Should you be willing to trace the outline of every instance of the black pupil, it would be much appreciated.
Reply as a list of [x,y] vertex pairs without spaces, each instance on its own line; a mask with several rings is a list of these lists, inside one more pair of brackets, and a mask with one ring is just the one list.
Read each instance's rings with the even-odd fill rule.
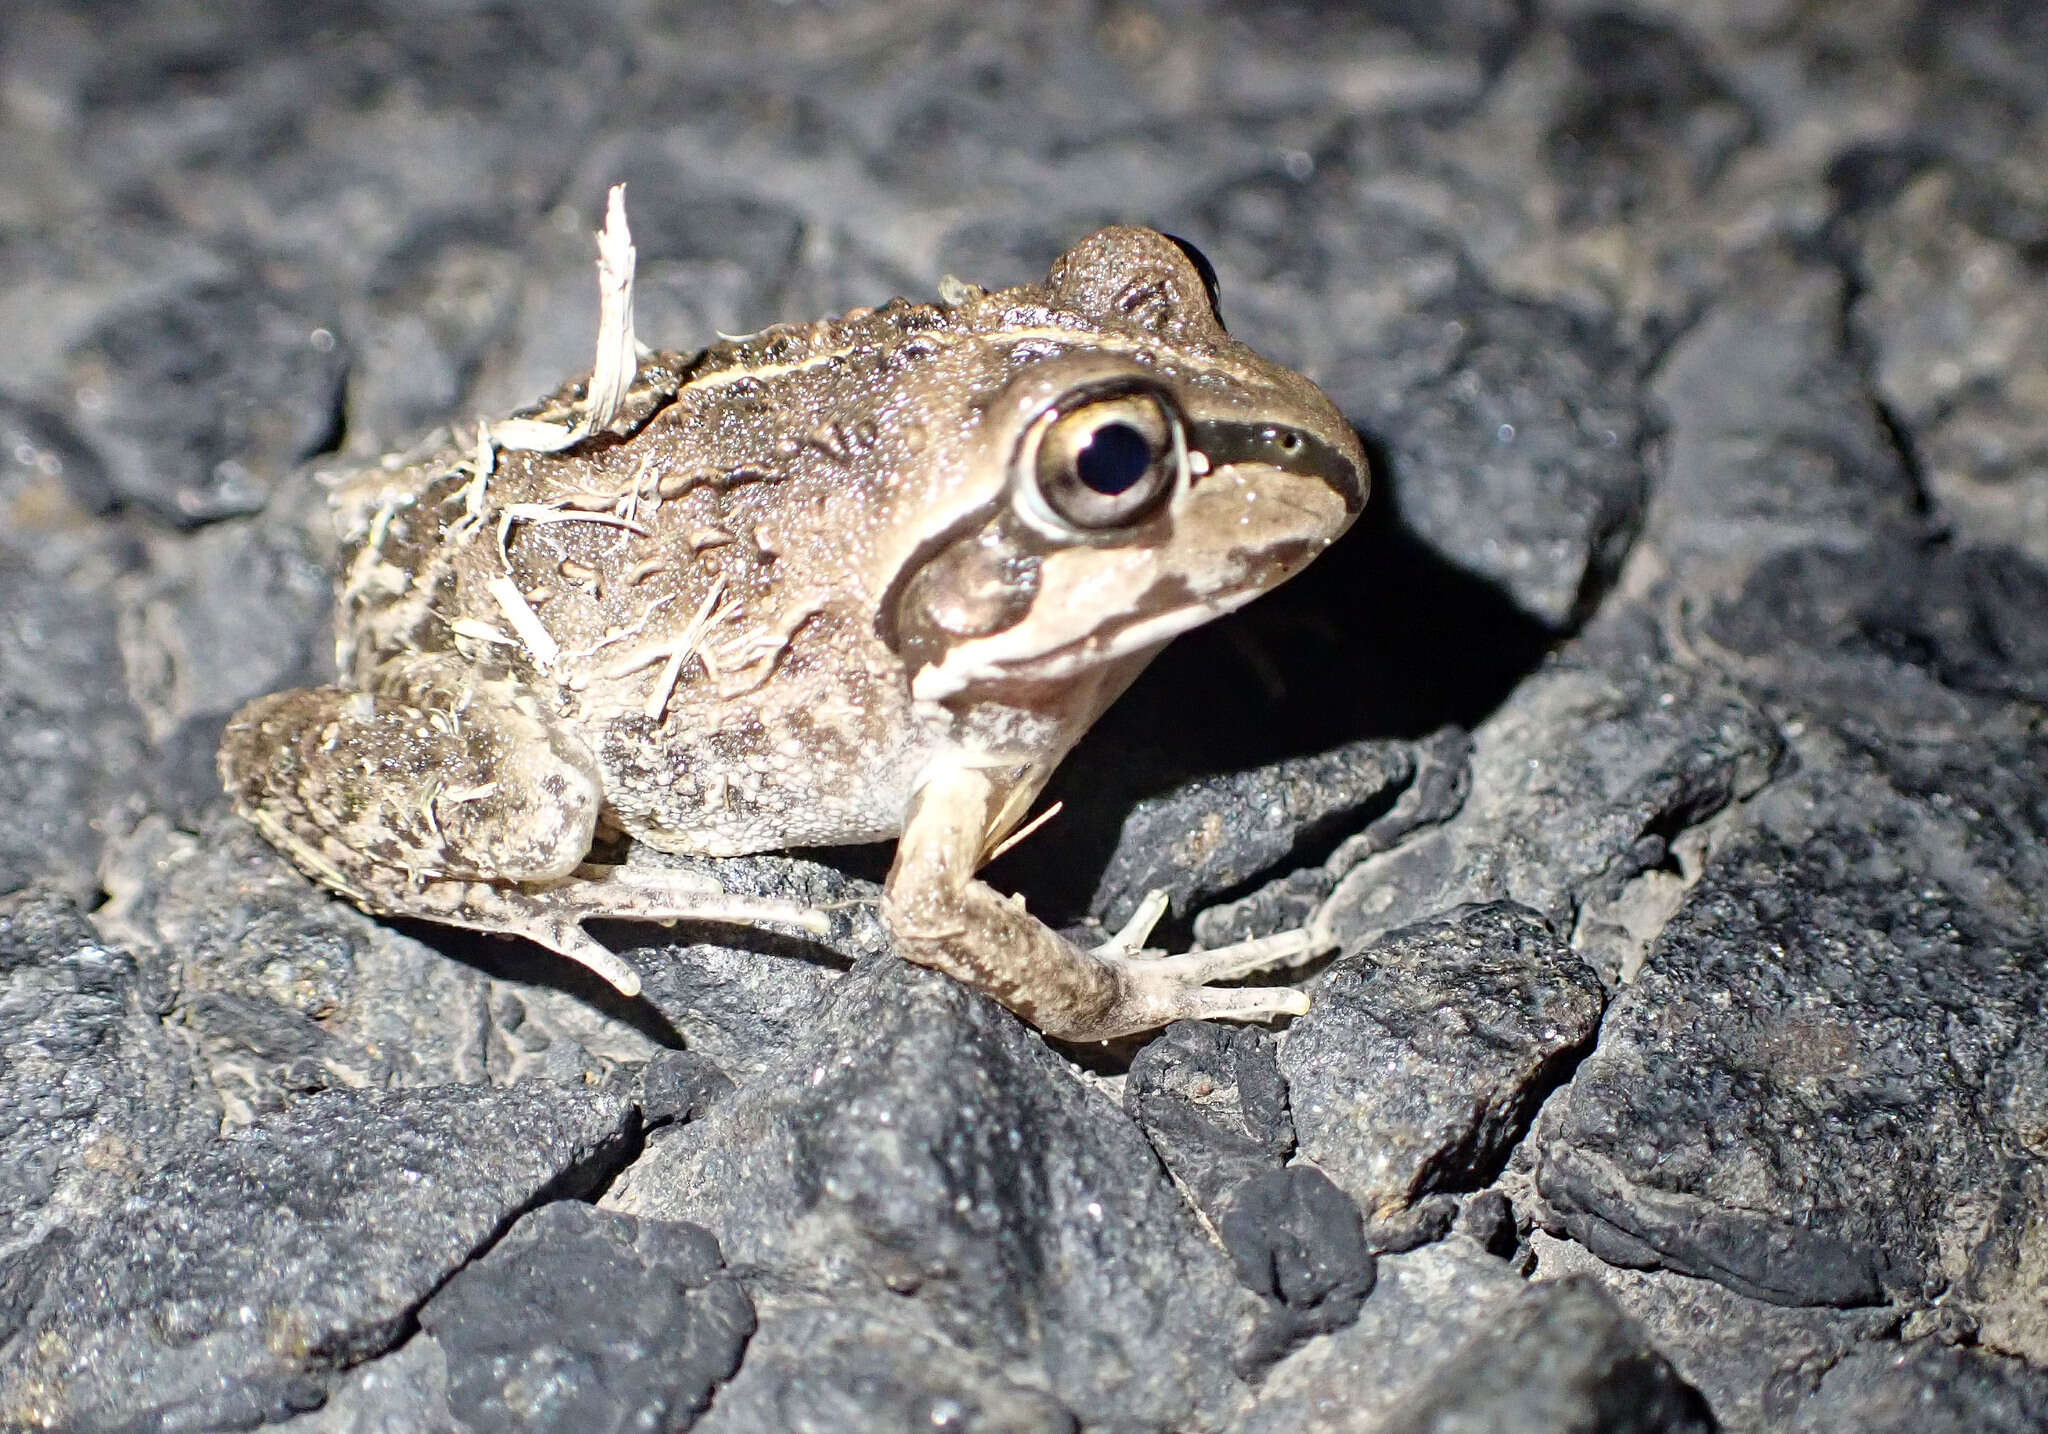
[[1075,472],[1081,483],[1097,493],[1114,496],[1124,493],[1142,480],[1152,467],[1152,453],[1145,435],[1129,423],[1113,422],[1098,427],[1076,457]]

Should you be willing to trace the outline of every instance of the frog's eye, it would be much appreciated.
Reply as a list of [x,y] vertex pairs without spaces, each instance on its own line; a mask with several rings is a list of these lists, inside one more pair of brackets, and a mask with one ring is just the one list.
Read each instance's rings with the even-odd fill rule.
[[1035,469],[1037,491],[1052,514],[1075,528],[1094,530],[1126,526],[1146,514],[1171,493],[1182,462],[1177,420],[1160,397],[1144,391],[1097,399],[1058,415],[1048,424],[1038,444]]

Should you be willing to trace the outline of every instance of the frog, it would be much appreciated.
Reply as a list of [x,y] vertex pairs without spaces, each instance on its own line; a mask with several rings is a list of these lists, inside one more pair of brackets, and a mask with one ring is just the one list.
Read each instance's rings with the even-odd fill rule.
[[815,322],[782,323],[692,352],[644,350],[623,392],[594,413],[588,376],[469,436],[451,430],[330,484],[338,544],[335,682],[259,697],[227,722],[218,765],[233,806],[306,873],[368,912],[523,937],[591,969],[629,998],[641,993],[636,969],[585,929],[589,920],[756,923],[822,933],[824,914],[790,902],[730,893],[657,854],[704,859],[895,840],[878,908],[896,951],[990,996],[1055,1040],[1097,1043],[1187,1019],[1278,1020],[1308,1009],[1303,991],[1244,978],[1305,960],[1301,932],[1169,956],[1144,946],[1161,904],[1151,899],[1125,929],[1091,946],[1054,930],[976,873],[1019,830],[1062,758],[1170,639],[1272,590],[1328,548],[1360,514],[1371,485],[1359,435],[1313,382],[1234,339],[1221,320],[1214,270],[1191,244],[1144,227],[1112,224],[1074,242],[1036,283],[988,289],[947,278],[935,303],[899,298]]

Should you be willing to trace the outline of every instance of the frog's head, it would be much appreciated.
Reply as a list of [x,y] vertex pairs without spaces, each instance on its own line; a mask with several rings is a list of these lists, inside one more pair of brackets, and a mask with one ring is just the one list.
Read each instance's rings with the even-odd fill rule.
[[1217,314],[1213,274],[1193,248],[1150,230],[1118,227],[1091,234],[1055,262],[1044,284],[967,297],[958,315],[1002,354],[952,457],[944,516],[904,563],[882,609],[881,634],[911,666],[916,696],[937,701],[1007,687],[1067,684],[1116,665],[1133,670],[1170,638],[1246,603],[1300,570],[1348,528],[1368,496],[1367,465],[1355,432],[1314,384],[1230,339]]

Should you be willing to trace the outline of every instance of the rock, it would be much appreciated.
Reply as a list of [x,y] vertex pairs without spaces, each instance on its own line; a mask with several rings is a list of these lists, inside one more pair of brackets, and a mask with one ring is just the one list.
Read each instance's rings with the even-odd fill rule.
[[1839,1310],[1823,1307],[1785,1307],[1747,1298],[1715,1282],[1660,1270],[1635,1271],[1606,1264],[1579,1245],[1538,1230],[1530,1234],[1539,1280],[1570,1276],[1594,1281],[1618,1307],[1640,1327],[1683,1379],[1702,1394],[1725,1434],[1772,1434],[1825,1371],[1858,1346],[1894,1333],[1899,1322],[1896,1312],[1881,1309]]
[[1540,1101],[1588,1047],[1599,1027],[1603,995],[1592,969],[1561,945],[1534,913],[1505,902],[1456,912],[1442,921],[1410,927],[1348,952],[1322,973],[1311,1011],[1292,1026],[1280,1055],[1301,1150],[1373,1216],[1392,1215],[1430,1190],[1482,1184],[1501,1163]]
[[341,427],[340,404],[348,360],[336,337],[338,320],[302,296],[284,293],[247,272],[111,315],[71,353],[69,382],[89,439],[102,457],[116,493],[168,523],[186,527],[259,510],[272,475],[333,445]]
[[1932,164],[1847,222],[1860,287],[1851,313],[1858,333],[1875,350],[1875,381],[1912,445],[1937,518],[1969,541],[2022,544],[2037,563],[2048,564],[2048,316],[2048,304],[2033,277],[2027,252],[2042,223],[2038,199],[2030,205],[2001,190],[1997,177],[1948,164]]
[[777,855],[716,860],[664,859],[650,853],[646,859],[704,872],[733,893],[797,901],[825,911],[832,917],[833,933],[817,940],[740,927],[704,924],[690,930],[699,939],[685,944],[655,926],[614,925],[602,928],[628,955],[642,975],[644,1002],[658,1012],[667,1030],[736,1078],[758,1073],[778,1060],[813,1027],[821,1007],[844,976],[845,964],[878,958],[891,949],[877,913],[878,886],[816,862]]
[[1003,1361],[968,1353],[933,1334],[922,1321],[893,1318],[888,1308],[774,1301],[763,1305],[761,1329],[750,1343],[744,1365],[696,1428],[701,1434],[892,1434],[898,1431],[964,1429],[980,1434],[1076,1434],[1081,1426],[1054,1393],[1012,1379]]
[[218,1113],[201,1095],[188,1062],[157,1021],[164,996],[161,971],[139,969],[134,957],[107,946],[76,908],[55,893],[33,890],[0,901],[0,1341],[14,1336],[44,1293],[46,1272],[72,1247],[109,1219],[147,1172],[199,1146],[210,1134]]
[[1205,908],[1197,917],[1193,927],[1199,944],[1209,949],[1309,924],[1344,874],[1365,858],[1391,849],[1416,831],[1448,821],[1461,808],[1469,789],[1471,739],[1463,730],[1452,726],[1411,745],[1413,775],[1389,808],[1344,839],[1320,866],[1299,868],[1243,897]]
[[1602,10],[1572,16],[1562,27],[1574,69],[1544,143],[1561,191],[1559,222],[1568,229],[1589,229],[1641,219],[1644,210],[1695,201],[1710,189],[1739,151],[1758,138],[1758,118],[1715,71],[1685,30],[1640,13]]
[[644,1217],[690,1220],[714,1231],[732,1267],[755,1289],[799,1287],[841,1306],[890,1311],[887,1319],[1056,1391],[1086,1423],[1122,1422],[1141,1427],[1215,1428],[1242,1390],[1228,1372],[1258,1303],[1234,1281],[1226,1257],[1204,1238],[1139,1132],[1007,1012],[942,976],[891,961],[859,968],[842,982],[797,1043],[699,1122],[650,1137],[647,1152],[606,1196],[606,1206]]
[[[350,366],[347,395],[350,448],[364,455],[406,448],[436,425],[475,413],[472,391],[490,355],[513,337],[524,280],[522,256],[505,246],[503,222],[473,213],[427,217],[385,251],[365,280],[359,298],[344,307],[344,331],[358,360]],[[635,216],[641,209],[640,186],[634,186]]]
[[2015,1361],[1925,1341],[1903,1347],[1874,1345],[1853,1352],[1827,1371],[1810,1397],[1798,1403],[1782,1426],[1791,1434],[2037,1434],[2048,1409],[2048,1375]]
[[1614,578],[1641,519],[1646,493],[1638,447],[1642,439],[1637,373],[1616,338],[1560,308],[1509,300],[1487,292],[1474,276],[1463,276],[1448,296],[1400,319],[1372,349],[1338,357],[1325,377],[1331,394],[1365,431],[1384,441],[1388,463],[1374,503],[1388,503],[1425,545],[1506,592],[1524,614],[1554,633],[1576,625]]
[[731,1078],[705,1057],[694,1051],[665,1050],[656,1052],[639,1071],[637,1099],[644,1125],[650,1129],[673,1123],[700,1120],[719,1101],[730,1095],[734,1087]]
[[351,1369],[334,1384],[324,1404],[317,1409],[264,1427],[268,1434],[470,1434],[449,1409],[446,1361],[438,1343],[430,1335],[416,1334],[389,1354]]
[[113,842],[102,878],[112,897],[101,918],[109,930],[142,950],[156,952],[177,973],[174,1018],[196,1046],[232,1127],[284,1107],[296,1096],[322,1089],[425,1087],[483,1080],[488,1073],[489,990],[485,978],[356,911],[297,872],[245,822],[216,810],[197,838],[154,818]]
[[515,1088],[449,1087],[429,1092],[324,1092],[143,1176],[122,1205],[52,1264],[46,1290],[0,1366],[0,1420],[146,1429],[252,1426],[316,1407],[335,1372],[397,1343],[420,1304],[520,1210],[540,1199],[588,1191],[622,1158],[636,1129],[636,1114],[623,1097],[531,1084]]
[[1933,851],[1913,845],[1909,803],[1883,807],[1896,838],[1822,819],[1796,846],[1759,834],[1738,839],[1716,856],[1636,981],[1610,1010],[1600,1044],[1575,1075],[1555,1138],[1544,1141],[1538,1187],[1574,1237],[1611,1264],[1679,1270],[1774,1303],[1850,1306],[1888,1299],[1911,1302],[1966,1271],[1955,1264],[1986,1233],[1965,1192],[1995,1189],[2023,1165],[2038,1092],[2048,1090],[2048,1046],[2033,1015],[2048,996],[2030,938],[2001,924],[1953,883],[1965,876],[1947,854],[1948,883],[1929,870],[1947,838],[1932,830]]
[[92,895],[104,821],[123,798],[141,786],[145,764],[141,722],[123,686],[123,659],[110,587],[137,561],[132,547],[95,525],[64,489],[65,459],[22,433],[11,455],[0,455],[0,631],[0,810],[0,894],[48,880],[82,901]]
[[1185,1189],[1226,1246],[1241,1284],[1275,1304],[1236,1367],[1249,1376],[1307,1337],[1348,1324],[1373,1286],[1374,1268],[1358,1209],[1314,1166],[1282,1164],[1294,1145],[1271,1035],[1259,1029],[1179,1021],[1138,1053],[1125,1086],[1125,1103],[1178,1183]]
[[332,680],[331,578],[314,537],[280,523],[223,522],[181,541],[156,541],[149,568],[122,585],[119,630],[123,667],[130,695],[141,712],[156,758],[158,805],[192,829],[222,793],[215,758],[226,719],[243,703],[268,692]]
[[1111,928],[1121,926],[1152,889],[1170,893],[1173,911],[1185,915],[1197,900],[1241,885],[1273,869],[1303,847],[1332,843],[1359,810],[1409,785],[1417,764],[1405,744],[1366,740],[1324,753],[1241,772],[1195,779],[1157,797],[1141,800],[1124,818],[1116,846],[1099,881],[1089,908]]
[[1635,887],[1649,887],[1662,916],[1683,886],[1687,831],[1765,783],[1781,753],[1781,741],[1759,708],[1727,681],[1661,658],[1655,640],[1617,620],[1522,684],[1501,708],[1474,732],[1470,795],[1453,819],[1356,864],[1340,880],[1315,920],[1336,939],[1353,949],[1391,931],[1471,903],[1512,901],[1533,909],[1558,931],[1587,942],[1610,979],[1630,969],[1659,918],[1628,925],[1581,918],[1627,901]]
[[1243,1427],[1250,1434],[1289,1434],[1296,1430],[1317,1434],[1371,1434],[1404,1397],[1420,1387],[1429,1371],[1493,1318],[1526,1287],[1505,1262],[1486,1254],[1471,1241],[1455,1237],[1409,1252],[1381,1256],[1378,1282],[1353,1325],[1309,1341],[1274,1367],[1263,1380],[1256,1403]]
[[[1854,720],[1932,716],[1967,721],[1970,708],[1941,700],[1939,692],[1912,693],[1908,681],[1970,696],[2048,704],[2048,635],[2038,617],[2048,606],[2048,567],[2014,547],[1915,542],[1901,535],[1854,553],[1807,546],[1778,553],[1758,565],[1738,595],[1716,606],[1705,625],[1709,636],[1754,663],[1758,678],[1809,705],[1821,703]],[[1793,652],[1825,657],[1819,667],[1786,661]]]
[[1591,1282],[1576,1278],[1534,1284],[1491,1314],[1488,1324],[1433,1369],[1426,1385],[1408,1396],[1378,1428],[1378,1434],[1461,1434],[1465,1431],[1538,1434],[1712,1434],[1717,1425],[1702,1399]]
[[446,1363],[448,1404],[465,1428],[476,1431],[685,1429],[709,1402],[716,1387],[734,1373],[755,1323],[752,1303],[724,1270],[714,1238],[694,1226],[636,1219],[559,1200],[525,1216],[482,1258],[464,1267],[419,1310],[419,1325],[438,1342]]
[[1911,473],[1841,336],[1841,314],[1848,295],[1840,272],[1771,251],[1756,256],[1744,266],[1727,296],[1670,348],[1651,387],[1669,417],[1668,454],[1644,533],[1660,555],[1697,587],[1733,587],[1759,562],[1780,549],[1818,546],[1847,552],[1863,548],[1877,531],[1909,523],[1916,500]]
[[1124,1108],[1137,1121],[1171,1173],[1201,1202],[1211,1202],[1223,1189],[1257,1170],[1279,1167],[1294,1150],[1295,1137],[1285,1087],[1277,1067],[1274,1034],[1258,1027],[1180,1020],[1149,1041],[1133,1058],[1124,1089]]

